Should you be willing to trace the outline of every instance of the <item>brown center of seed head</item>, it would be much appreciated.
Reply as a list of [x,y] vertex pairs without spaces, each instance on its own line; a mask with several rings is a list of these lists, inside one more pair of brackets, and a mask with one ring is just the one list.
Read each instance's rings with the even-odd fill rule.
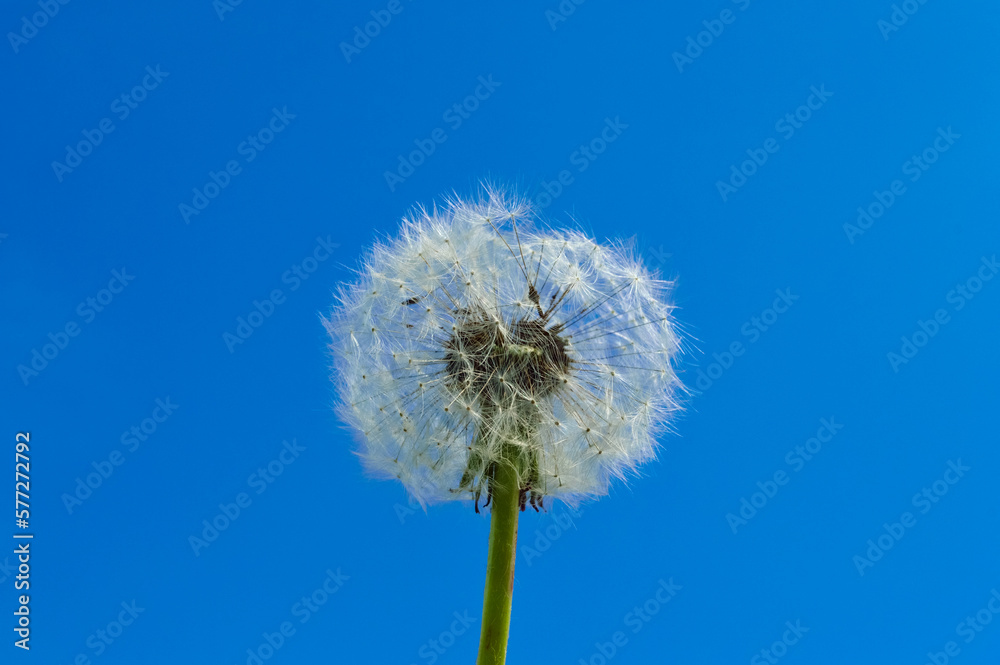
[[507,328],[497,319],[484,312],[466,312],[456,320],[455,330],[445,345],[446,371],[450,387],[463,393],[477,396],[482,405],[510,405],[512,400],[543,397],[553,392],[570,368],[565,339],[548,329],[543,320],[518,319]]

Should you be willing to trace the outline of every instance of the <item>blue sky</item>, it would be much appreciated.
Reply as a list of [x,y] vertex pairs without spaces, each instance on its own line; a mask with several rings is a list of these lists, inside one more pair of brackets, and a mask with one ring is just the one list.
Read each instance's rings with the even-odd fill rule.
[[[5,145],[0,253],[3,435],[13,468],[17,432],[30,432],[30,653],[16,647],[9,613],[2,662],[77,663],[470,663],[476,652],[489,521],[466,505],[411,507],[400,485],[366,478],[335,415],[322,314],[366,247],[394,229],[410,205],[473,192],[483,180],[513,185],[536,202],[553,225],[575,221],[598,239],[633,238],[646,263],[676,281],[677,314],[691,342],[682,377],[694,391],[655,463],[599,500],[522,516],[508,663],[624,663],[993,663],[1000,652],[1000,520],[996,509],[1000,212],[996,194],[998,6],[988,2],[856,2],[787,5],[740,0],[651,7],[645,3],[546,2],[499,8],[414,2],[270,3],[202,0],[102,8],[89,3],[16,0],[2,11]],[[0,561],[0,607],[17,610],[15,524],[10,514]]]

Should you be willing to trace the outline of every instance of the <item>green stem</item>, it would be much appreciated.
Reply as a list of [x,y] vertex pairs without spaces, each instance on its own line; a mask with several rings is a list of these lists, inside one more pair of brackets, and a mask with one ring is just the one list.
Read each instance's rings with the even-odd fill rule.
[[519,506],[519,479],[514,460],[502,460],[497,462],[491,484],[491,524],[480,643],[477,665],[501,665],[505,663],[511,611]]

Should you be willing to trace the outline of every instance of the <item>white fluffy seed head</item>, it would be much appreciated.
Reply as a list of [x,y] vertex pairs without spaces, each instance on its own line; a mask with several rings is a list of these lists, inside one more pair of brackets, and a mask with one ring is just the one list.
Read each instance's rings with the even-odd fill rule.
[[668,298],[672,284],[655,278],[622,245],[602,246],[578,231],[540,229],[526,203],[489,189],[478,201],[449,200],[442,209],[417,210],[404,219],[398,238],[374,245],[364,258],[357,281],[341,287],[335,307],[325,323],[330,334],[341,417],[361,434],[361,457],[376,475],[399,479],[414,498],[422,503],[475,498],[487,493],[496,462],[516,458],[523,501],[555,497],[573,502],[586,495],[606,494],[611,478],[621,478],[655,455],[655,436],[669,423],[680,387],[674,368],[681,347]]

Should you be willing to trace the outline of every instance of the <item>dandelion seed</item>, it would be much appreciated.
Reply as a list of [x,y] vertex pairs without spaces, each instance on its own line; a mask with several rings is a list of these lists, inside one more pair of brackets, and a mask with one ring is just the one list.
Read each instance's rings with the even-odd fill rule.
[[[674,368],[680,345],[668,298],[672,284],[655,278],[621,245],[602,246],[578,231],[541,229],[525,202],[489,189],[478,201],[449,200],[442,209],[419,209],[404,219],[398,238],[377,244],[365,257],[356,282],[341,288],[337,304],[325,324],[331,335],[342,417],[363,435],[360,455],[375,475],[399,479],[420,504],[469,499],[478,513],[483,497],[493,513],[482,642],[506,645],[506,623],[501,636],[487,635],[491,577],[502,588],[505,571],[512,575],[512,555],[503,568],[504,544],[496,532],[516,533],[516,511],[543,507],[546,497],[575,502],[584,497],[606,494],[612,479],[622,478],[655,455],[655,437],[669,422],[680,386]],[[495,609],[503,616],[502,599]]]

